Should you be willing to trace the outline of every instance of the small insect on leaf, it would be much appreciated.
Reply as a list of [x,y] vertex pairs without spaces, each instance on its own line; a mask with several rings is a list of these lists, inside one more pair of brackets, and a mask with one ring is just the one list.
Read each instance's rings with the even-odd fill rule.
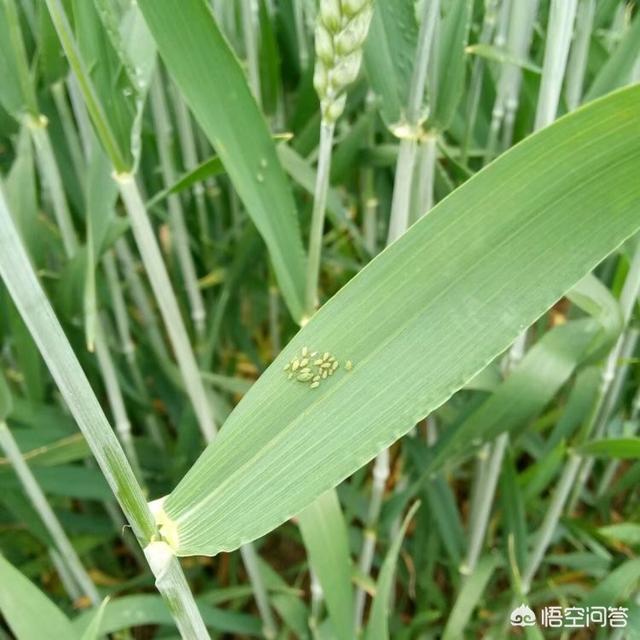
[[[333,375],[341,365],[335,356],[328,351],[324,352],[318,357],[318,351],[312,351],[307,345],[301,348],[300,355],[295,356],[284,368],[288,375],[288,379],[295,378],[298,382],[309,383],[310,388],[314,389],[318,387],[322,381]],[[351,370],[352,366],[351,360],[344,365],[347,371]]]
[[347,371],[351,371],[353,368],[353,364],[351,360],[347,360],[347,361],[345,364],[345,370]]

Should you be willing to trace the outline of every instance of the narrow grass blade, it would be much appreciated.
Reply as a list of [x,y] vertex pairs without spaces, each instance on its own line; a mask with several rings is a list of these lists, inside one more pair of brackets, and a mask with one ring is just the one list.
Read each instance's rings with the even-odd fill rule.
[[521,569],[525,565],[527,557],[527,530],[525,508],[521,488],[518,483],[517,472],[512,452],[508,448],[500,479],[500,497],[502,508],[505,545],[505,555],[510,558],[510,562],[512,578],[512,584],[520,573]]
[[147,203],[147,208],[152,208],[171,194],[178,194],[209,178],[224,174],[225,171],[222,162],[218,156],[214,156],[199,164],[198,166],[179,177],[174,184],[164,189],[153,196]]
[[413,517],[420,506],[420,502],[416,502],[410,508],[404,519],[399,531],[393,540],[383,563],[376,585],[376,591],[365,636],[366,640],[389,640],[389,606],[400,549],[408,527]]
[[465,543],[464,531],[452,489],[443,476],[439,475],[425,486],[425,492],[427,496],[429,510],[433,517],[444,546],[453,566],[460,566]]
[[509,64],[517,66],[536,74],[540,74],[542,71],[541,67],[526,59],[521,59],[516,57],[508,50],[504,48],[499,48],[494,45],[484,44],[479,43],[466,47],[467,54],[475,55],[490,61],[502,64]]
[[292,316],[297,320],[302,318],[304,298],[304,252],[293,199],[275,150],[275,146],[238,62],[219,29],[208,7],[200,0],[184,0],[178,13],[171,0],[142,0],[139,4],[169,71],[181,90],[195,117],[218,153],[236,189],[267,245],[279,284]]
[[69,620],[59,608],[39,589],[0,554],[0,611],[17,638],[21,640],[59,640],[63,638],[70,640],[75,640],[79,638]]
[[471,0],[455,0],[444,4],[446,11],[441,24],[438,44],[439,52],[436,58],[437,70],[437,87],[430,87],[432,91],[429,120],[436,129],[446,130],[450,125],[464,90],[464,84],[467,64],[465,50],[468,40],[471,22],[472,4]]
[[129,148],[130,113],[123,101],[124,91],[130,91],[129,87],[119,85],[115,91],[112,83],[112,79],[108,74],[108,65],[103,64],[105,60],[113,60],[114,54],[108,47],[103,30],[98,20],[92,3],[74,1],[74,15],[78,27],[79,39],[75,41],[72,27],[68,19],[62,0],[46,0],[48,10],[69,63],[74,70],[78,84],[85,97],[86,107],[91,116],[97,134],[117,171],[125,171],[131,168],[133,161]]
[[624,562],[616,568],[582,600],[581,605],[586,606],[612,606],[621,601],[629,597],[632,592],[637,589],[640,578],[640,558],[633,558]]
[[465,582],[458,596],[448,619],[441,640],[456,640],[464,636],[467,625],[475,608],[482,597],[487,585],[497,566],[497,558],[493,556],[486,556],[479,561],[474,571]]
[[105,598],[101,604],[93,613],[90,623],[80,637],[80,640],[97,640],[101,637],[100,628],[104,615],[106,607],[109,602],[109,598]]
[[336,638],[349,640],[353,633],[353,592],[351,584],[352,570],[347,529],[336,491],[331,490],[318,498],[298,516],[300,527],[311,565],[321,585]]
[[[105,608],[100,624],[99,630],[102,635],[126,631],[132,627],[153,626],[171,627],[173,623],[170,615],[160,596],[149,594],[122,595],[109,601]],[[214,631],[222,633],[235,634],[242,637],[259,637],[261,632],[259,619],[251,615],[217,608],[202,601],[198,603],[207,627]],[[75,630],[78,634],[85,633],[91,624],[93,617],[93,613],[83,612],[74,619],[72,623]]]
[[4,375],[0,371],[0,423],[5,421],[13,409],[13,402],[12,395],[5,379]]
[[82,594],[87,596],[95,606],[101,601],[97,590],[65,532],[42,490],[25,460],[7,425],[0,419],[0,449],[4,450],[11,462],[15,472],[21,482],[22,488],[47,529],[64,564],[80,589]]
[[640,54],[640,14],[636,14],[634,20],[615,50],[598,73],[589,88],[584,98],[585,102],[601,96],[629,82],[630,76]]
[[630,459],[635,459],[640,458],[640,438],[634,438],[613,439],[596,440],[581,446],[578,451],[584,455],[609,458]]

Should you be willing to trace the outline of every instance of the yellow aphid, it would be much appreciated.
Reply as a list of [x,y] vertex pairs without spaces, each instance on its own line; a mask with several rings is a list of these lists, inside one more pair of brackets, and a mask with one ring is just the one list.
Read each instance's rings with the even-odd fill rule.
[[292,364],[292,370],[295,371],[299,368],[300,365],[300,361],[297,359],[295,359]]
[[315,388],[319,387],[320,383],[319,381],[314,381],[316,382],[312,382],[312,384],[310,386],[311,389],[315,389]]
[[350,371],[353,369],[353,364],[351,360],[347,360],[347,361],[345,364],[345,370]]

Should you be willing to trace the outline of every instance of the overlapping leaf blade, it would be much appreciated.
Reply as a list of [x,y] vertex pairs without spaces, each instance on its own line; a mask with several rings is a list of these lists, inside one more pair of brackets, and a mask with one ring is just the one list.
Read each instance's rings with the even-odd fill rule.
[[284,297],[294,318],[301,319],[304,296],[304,253],[292,194],[277,156],[274,144],[262,115],[250,91],[240,65],[219,29],[208,7],[200,0],[184,0],[177,12],[174,1],[166,0],[142,0],[139,5],[158,46],[159,52],[197,120],[213,145],[255,224],[265,241]]
[[75,632],[69,620],[59,608],[18,570],[0,554],[0,611],[17,637],[23,640],[57,640],[62,637],[71,640],[79,637]]
[[380,108],[382,116],[388,127],[403,121],[408,97],[418,34],[418,28],[413,0],[397,0],[393,2],[376,2],[369,34],[364,49],[364,57],[366,69],[371,85],[381,102]]
[[432,98],[430,121],[435,127],[441,130],[447,129],[450,124],[463,93],[466,65],[466,55],[465,50],[468,40],[472,9],[472,3],[468,0],[456,0],[447,4],[447,11],[442,21],[442,31],[437,59],[437,90]]
[[299,523],[305,546],[309,555],[311,566],[315,572],[323,591],[335,636],[340,639],[350,639],[353,632],[353,594],[351,586],[351,576],[352,570],[349,549],[348,532],[336,491],[329,491],[315,501],[299,515]]

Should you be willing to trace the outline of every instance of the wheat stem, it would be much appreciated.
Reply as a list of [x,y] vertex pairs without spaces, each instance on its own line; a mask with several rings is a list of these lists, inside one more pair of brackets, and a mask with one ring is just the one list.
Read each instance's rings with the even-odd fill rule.
[[[519,95],[522,76],[522,71],[516,64],[508,62],[501,67],[496,96],[492,112],[488,140],[486,146],[484,162],[489,163],[499,151],[498,144],[501,129],[504,123],[503,142],[503,148],[510,146],[512,140],[513,126],[519,102]],[[538,0],[532,0],[528,2],[505,2],[505,18],[509,17],[507,23],[506,48],[515,59],[527,59],[538,7]],[[498,31],[498,37],[502,37],[502,32]]]
[[136,261],[126,238],[119,238],[115,244],[115,251],[127,284],[129,292],[137,309],[140,313],[145,332],[154,351],[161,360],[167,360],[169,356],[156,316],[153,311],[149,296],[141,277],[138,272]]
[[73,603],[83,597],[82,591],[78,586],[59,552],[57,551],[55,547],[50,547],[48,550],[49,556],[54,567],[66,592]]
[[133,232],[167,331],[182,375],[185,390],[190,398],[201,430],[207,443],[215,437],[217,430],[213,413],[183,321],[175,295],[152,227],[134,177],[129,174],[116,174],[114,177],[117,183],[131,223]]
[[[187,105],[178,91],[174,89],[171,93],[179,135],[179,140],[183,159],[184,167],[187,171],[193,171],[198,165],[198,157],[192,121]],[[197,182],[193,187],[192,191],[196,209],[200,239],[202,244],[205,263],[210,267],[212,263],[212,243],[205,197],[205,190],[202,182]]]
[[423,102],[430,56],[432,51],[435,31],[439,13],[439,0],[425,0],[418,38],[418,46],[409,93],[405,122],[402,128],[404,132],[400,144],[396,168],[387,244],[392,243],[404,233],[409,225],[409,217],[413,176],[417,152],[417,144],[421,123]]
[[336,122],[344,111],[348,86],[354,82],[359,72],[362,59],[362,48],[368,32],[372,14],[372,0],[345,0],[341,2],[324,0],[320,3],[315,35],[316,61],[314,73],[314,86],[320,100],[322,117],[316,181],[309,244],[306,286],[306,319],[311,318],[318,304],[318,283],[320,268],[322,241],[330,176],[331,156]]
[[536,542],[528,558],[527,564],[523,572],[521,586],[523,594],[528,594],[530,590],[532,581],[541,563],[547,548],[556,530],[558,522],[578,471],[582,459],[577,454],[571,454],[568,461],[565,465],[560,479],[555,488],[553,495],[545,513],[544,519],[539,531],[536,535]]
[[318,285],[324,224],[330,172],[331,156],[335,124],[323,122],[321,126],[319,156],[309,241],[306,289],[306,313],[309,318],[314,312],[318,304]]
[[[364,533],[364,538],[358,562],[359,571],[362,576],[369,576],[372,567],[377,537],[377,529],[383,501],[386,484],[390,471],[390,459],[389,450],[385,449],[376,457],[373,470],[373,479],[370,499]],[[366,597],[366,593],[362,587],[358,586],[355,596],[354,625],[356,634],[360,632],[363,620]]]
[[[117,331],[122,351],[128,364],[136,391],[151,411],[151,400],[142,376],[136,354],[136,348],[131,337],[129,320],[121,284],[118,275],[115,259],[111,251],[105,254],[102,260],[102,264],[113,308]],[[145,417],[145,422],[152,439],[161,449],[165,449],[166,445],[159,422],[153,412],[148,412]]]
[[277,637],[278,629],[269,602],[268,594],[263,579],[258,560],[258,556],[252,544],[247,544],[240,547],[240,551],[244,566],[247,571],[254,595],[256,604],[263,624],[263,631],[264,635],[267,640],[272,640]]
[[293,3],[294,19],[295,32],[299,55],[300,63],[300,68],[304,71],[308,66],[310,57],[309,46],[306,29],[305,15],[304,14],[305,4],[304,0],[301,0]]
[[[472,140],[482,91],[482,84],[485,65],[483,58],[478,55],[474,60],[472,69],[468,95],[464,134],[461,152],[461,162],[467,163],[469,147]],[[477,43],[484,46],[489,44],[496,28],[498,11],[500,0],[485,0],[485,5],[483,21],[480,35]],[[508,4],[508,0],[503,1]]]
[[437,135],[434,130],[425,134],[420,142],[418,150],[418,161],[416,173],[418,179],[415,191],[415,207],[414,209],[415,219],[422,217],[428,213],[433,207],[435,203],[435,175],[437,164]]
[[573,110],[581,103],[586,71],[595,11],[595,0],[580,0],[577,12],[575,34],[568,61],[566,75],[565,94],[568,110]]
[[254,8],[252,0],[241,0],[242,17],[243,31],[246,59],[248,69],[249,83],[257,103],[261,105],[261,93],[260,70],[258,52],[258,44],[256,35],[255,16]]
[[508,433],[503,433],[496,440],[491,448],[486,467],[480,477],[480,481],[477,490],[477,502],[474,508],[474,516],[471,520],[472,524],[466,558],[459,571],[464,575],[470,575],[476,567],[484,543],[487,527],[505,451],[508,443]]
[[[176,249],[190,306],[192,319],[199,339],[204,339],[206,317],[201,293],[198,283],[195,266],[189,245],[189,239],[180,197],[176,194],[168,194],[167,201]],[[151,84],[150,95],[151,107],[157,135],[157,146],[159,154],[163,179],[167,188],[176,182],[176,173],[171,152],[171,125],[159,70]]]
[[555,120],[565,72],[577,6],[577,0],[552,0],[551,5],[544,60],[541,86],[538,98],[534,130],[540,129],[548,125]]
[[57,168],[57,162],[55,158],[47,128],[47,119],[43,116],[34,117],[27,117],[27,124],[35,147],[38,164],[44,182],[47,186],[51,198],[52,206],[57,225],[60,230],[66,255],[70,257],[76,254],[78,247],[78,241],[65,195],[61,177]]

